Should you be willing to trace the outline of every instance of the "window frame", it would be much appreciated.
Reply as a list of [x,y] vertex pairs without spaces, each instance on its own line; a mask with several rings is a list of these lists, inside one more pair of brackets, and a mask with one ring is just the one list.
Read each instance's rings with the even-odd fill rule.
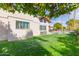
[[44,19],[40,19],[39,21],[43,23],[47,23],[48,22]]
[[[30,23],[29,22],[16,20],[16,26],[15,24],[16,28],[17,29],[29,29],[30,27]],[[27,23],[27,27],[26,25]],[[17,25],[17,23],[18,23],[18,24]]]
[[44,25],[40,25],[40,30],[42,31],[46,31],[46,26]]

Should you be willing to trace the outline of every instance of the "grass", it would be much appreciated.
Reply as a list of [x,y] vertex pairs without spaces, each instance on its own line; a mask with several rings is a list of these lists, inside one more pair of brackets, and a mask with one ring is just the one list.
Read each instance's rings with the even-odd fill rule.
[[7,56],[5,55],[12,56],[79,56],[79,45],[74,43],[76,38],[77,37],[73,34],[55,34],[51,35],[46,35],[42,36],[34,37],[24,40],[11,42],[5,41],[1,41],[0,44],[0,55],[2,55]]

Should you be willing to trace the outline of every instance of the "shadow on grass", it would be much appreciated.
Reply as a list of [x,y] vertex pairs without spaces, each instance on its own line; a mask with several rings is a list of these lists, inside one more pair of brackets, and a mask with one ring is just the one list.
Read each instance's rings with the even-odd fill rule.
[[[67,36],[64,37],[58,37],[59,40],[57,41],[64,43],[67,48],[69,48],[69,50],[67,50],[65,49],[65,50],[62,50],[62,52],[61,52],[63,55],[70,55],[70,56],[79,56],[79,48],[77,48],[77,46],[79,47],[79,45],[78,44],[75,44],[75,40],[77,39],[76,35],[72,33],[69,34],[67,34]],[[59,52],[60,52],[60,51]]]
[[[77,37],[73,34],[69,34],[65,36],[57,36],[56,38],[58,39],[56,43],[52,45],[52,42],[49,41],[49,37],[48,40],[41,37],[33,37],[26,40],[17,41],[11,42],[6,42],[8,41],[2,42],[0,42],[0,55],[7,56],[5,55],[9,55],[12,56],[10,55],[15,56],[47,56],[45,55],[49,56],[53,56],[55,52],[57,52],[61,54],[59,55],[68,56],[79,56],[79,48],[78,49],[77,46],[78,46],[79,47],[79,45],[77,45],[74,43],[74,42],[76,38]],[[58,43],[63,43],[66,48],[63,48],[62,50],[61,45],[58,45]],[[53,41],[52,38],[54,39],[53,35],[49,36],[51,37],[51,41]],[[42,46],[41,42],[44,44],[45,42],[45,46],[46,46],[48,47],[43,47],[44,45]],[[57,44],[57,46],[56,47],[53,45]],[[59,50],[60,47],[61,50]],[[48,51],[51,50],[51,52]],[[67,48],[69,49],[66,49]]]
[[[36,37],[32,37],[34,38],[29,38],[31,39],[21,41],[9,42],[0,43],[0,55],[6,56],[6,55],[10,56],[8,55],[12,56],[10,55],[14,56],[12,55],[17,56],[38,56],[51,55],[51,53],[50,53],[42,47],[41,46],[37,41],[37,39]],[[41,38],[37,38],[39,39],[43,40]]]
[[40,37],[33,37],[33,39],[35,39],[40,40],[44,42],[48,42],[48,40],[46,40]]

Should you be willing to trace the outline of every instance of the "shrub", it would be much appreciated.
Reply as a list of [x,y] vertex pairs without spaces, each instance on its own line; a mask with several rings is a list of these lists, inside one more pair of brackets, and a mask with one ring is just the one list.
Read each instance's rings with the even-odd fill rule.
[[79,44],[79,29],[78,27],[75,31],[76,37],[76,43]]
[[79,34],[79,29],[78,27],[75,31],[78,36]]

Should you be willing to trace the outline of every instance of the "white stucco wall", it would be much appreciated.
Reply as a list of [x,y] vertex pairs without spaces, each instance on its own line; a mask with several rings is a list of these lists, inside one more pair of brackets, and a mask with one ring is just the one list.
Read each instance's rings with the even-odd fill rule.
[[[22,38],[27,37],[40,35],[40,26],[39,28],[40,24],[39,19],[35,17],[31,16],[27,14],[24,14],[16,12],[15,14],[9,13],[5,11],[1,10],[0,11],[0,22],[3,22],[1,23],[0,24],[0,33],[1,31],[0,36],[0,40],[3,39],[1,40],[5,39],[12,40],[19,38],[21,39]],[[29,22],[30,26],[30,28],[28,29],[16,29],[16,20],[22,21]],[[48,32],[49,27],[48,29],[48,23],[42,25],[46,25],[47,30],[46,30],[48,34],[49,30]],[[2,25],[2,23],[3,23],[3,24]],[[7,30],[7,28],[8,28],[8,29]]]
[[1,18],[0,16],[0,40],[7,40],[8,29],[7,25],[8,23],[6,18]]

